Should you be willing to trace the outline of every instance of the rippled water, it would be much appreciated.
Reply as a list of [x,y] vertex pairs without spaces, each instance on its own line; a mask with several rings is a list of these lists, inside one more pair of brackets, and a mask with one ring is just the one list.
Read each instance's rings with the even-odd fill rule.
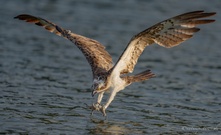
[[[221,5],[219,1],[214,1],[209,3],[205,0],[198,1],[180,1],[168,0],[163,3],[159,0],[149,1],[108,1],[104,2],[100,0],[88,1],[84,0],[74,1],[42,0],[34,1],[22,0],[18,1],[11,0],[1,1],[0,16],[0,97],[0,134],[39,134],[43,133],[50,134],[171,134],[221,134],[221,64],[220,59],[221,55],[220,36],[220,7]],[[173,49],[166,49],[156,45],[148,47],[140,59],[135,71],[136,72],[147,69],[151,69],[157,76],[151,80],[140,83],[133,84],[120,92],[107,110],[108,119],[104,120],[100,113],[95,113],[93,118],[90,118],[90,110],[87,109],[85,104],[91,104],[94,100],[91,96],[90,88],[92,81],[90,67],[81,53],[73,44],[66,40],[47,32],[39,27],[32,25],[13,19],[13,17],[19,14],[26,13],[42,17],[48,19],[65,28],[70,29],[75,32],[97,40],[104,44],[113,57],[115,62],[132,36],[142,30],[162,20],[185,12],[202,9],[209,11],[214,11],[218,13],[214,18],[217,20],[215,23],[201,26],[202,30],[198,33],[192,39]]]

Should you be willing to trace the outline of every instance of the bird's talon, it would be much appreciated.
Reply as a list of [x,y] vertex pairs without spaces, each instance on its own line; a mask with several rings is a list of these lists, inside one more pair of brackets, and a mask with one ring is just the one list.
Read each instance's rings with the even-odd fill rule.
[[103,105],[100,111],[102,112],[102,113],[105,118],[106,116],[106,111],[104,110],[106,110],[104,106]]
[[106,120],[106,115],[107,117],[106,113],[105,109],[106,110],[104,106],[100,105],[100,103],[94,103],[96,104],[92,104],[92,106],[88,106],[92,111],[91,112],[91,116],[92,116],[94,111],[97,110],[95,111],[100,111],[103,115],[105,118]]

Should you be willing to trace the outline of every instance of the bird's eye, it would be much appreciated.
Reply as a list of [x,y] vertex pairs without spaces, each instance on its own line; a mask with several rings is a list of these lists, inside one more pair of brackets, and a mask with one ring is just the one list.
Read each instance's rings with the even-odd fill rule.
[[97,84],[93,84],[91,87],[92,90],[94,90],[99,86]]
[[97,80],[100,80],[100,77],[98,77]]

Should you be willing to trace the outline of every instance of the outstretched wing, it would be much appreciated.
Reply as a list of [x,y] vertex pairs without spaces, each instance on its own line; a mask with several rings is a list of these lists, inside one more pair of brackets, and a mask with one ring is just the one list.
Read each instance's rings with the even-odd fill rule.
[[200,24],[205,24],[210,23],[215,21],[216,20],[202,19],[199,18],[203,18],[211,16],[217,13],[211,12],[213,13],[206,13],[203,11],[195,11],[179,15],[161,22],[141,32],[133,37],[124,51],[113,68],[114,69],[110,69],[111,73],[123,74],[130,73],[133,71],[139,57],[145,48],[145,47],[154,43],[156,43],[164,47],[170,48],[178,45],[188,39],[192,37],[194,33],[200,30],[201,29],[194,27]]
[[110,55],[105,49],[105,48],[102,44],[95,40],[79,35],[72,33],[68,30],[66,30],[49,21],[46,20],[39,17],[32,16],[32,15],[23,14],[15,17],[15,18],[26,21],[26,22],[35,23],[36,25],[44,27],[47,30],[59,36],[63,36],[63,37],[68,39],[74,43],[83,53],[87,60],[91,66],[93,74],[93,77],[97,77],[99,74],[107,71],[114,66],[112,64],[112,59]]

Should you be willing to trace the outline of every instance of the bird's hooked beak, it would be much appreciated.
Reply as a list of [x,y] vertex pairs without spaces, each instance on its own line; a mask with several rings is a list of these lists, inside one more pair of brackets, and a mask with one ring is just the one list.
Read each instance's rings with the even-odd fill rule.
[[94,90],[92,92],[92,96],[93,98],[96,93],[97,95],[97,91],[95,90]]
[[97,91],[98,85],[97,84],[93,84],[91,88],[92,92],[91,94],[93,98],[95,94],[96,95],[98,92]]

